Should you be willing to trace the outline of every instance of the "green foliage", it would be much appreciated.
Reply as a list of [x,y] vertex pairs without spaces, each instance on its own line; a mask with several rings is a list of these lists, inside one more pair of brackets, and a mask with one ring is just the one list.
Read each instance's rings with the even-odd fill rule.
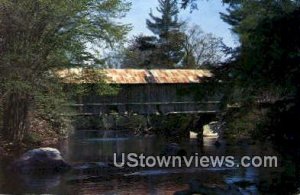
[[56,1],[44,0],[36,1],[27,0],[23,1],[6,1],[2,2],[0,19],[1,53],[1,78],[5,80],[2,84],[5,91],[13,89],[29,91],[34,91],[38,89],[41,84],[41,79],[54,76],[48,72],[55,68],[90,65],[99,65],[100,59],[96,59],[87,44],[91,43],[95,46],[103,47],[106,44],[112,44],[123,39],[128,30],[128,26],[115,23],[112,19],[123,15],[124,11],[128,10],[128,5],[119,0],[112,0],[100,1],[90,0]]
[[[234,25],[232,21],[234,31],[239,34],[241,41],[241,45],[237,61],[229,69],[232,75],[229,87],[236,90],[228,90],[232,98],[238,89],[241,93],[235,96],[245,104],[249,104],[258,100],[263,100],[272,103],[269,107],[268,113],[263,122],[256,126],[257,130],[262,134],[270,136],[283,144],[283,140],[287,140],[294,141],[300,138],[299,133],[293,129],[300,115],[299,108],[299,92],[300,87],[299,83],[300,69],[300,41],[299,37],[300,29],[300,12],[299,3],[295,1],[268,1],[250,2],[241,2],[241,8],[236,8],[230,12],[229,18],[233,18],[239,15],[239,20]],[[290,97],[294,98],[293,103],[289,102]]]
[[120,119],[116,122],[122,127],[126,127],[127,129],[136,130],[136,131],[138,130],[143,131],[141,130],[147,129],[147,118],[145,116],[139,115],[132,115],[132,116],[124,118],[120,117]]
[[34,132],[30,132],[30,133],[25,134],[24,141],[25,143],[34,144],[40,144],[40,143],[43,138],[38,133]]
[[236,139],[251,138],[249,137],[256,138],[262,140],[266,139],[267,135],[265,130],[263,128],[259,128],[259,127],[264,125],[267,120],[267,109],[262,109],[258,107],[250,107],[239,109],[233,109],[235,108],[228,109],[226,115],[225,120],[227,124],[226,123],[226,128],[224,131],[224,137],[228,138],[229,139]]
[[[300,94],[300,35],[300,0],[261,0],[257,1],[239,0],[222,0],[228,7],[227,12],[221,14],[221,18],[226,22],[232,26],[232,31],[238,35],[241,44],[239,48],[233,50],[227,49],[232,56],[231,61],[214,70],[215,78],[212,85],[216,85],[215,90],[224,92],[224,104],[235,104],[241,107],[235,113],[225,113],[225,120],[228,122],[226,132],[229,135],[251,135],[257,138],[271,137],[274,138],[282,144],[284,140],[288,140],[288,144],[297,143],[300,138],[300,134],[294,127],[296,126],[300,116],[300,104],[299,100]],[[256,107],[260,101],[268,104],[266,110]],[[182,0],[185,6],[192,2],[191,0]]]
[[224,54],[222,50],[223,44],[221,39],[211,34],[202,32],[199,26],[191,26],[185,25],[185,22],[178,22],[178,15],[179,11],[178,6],[178,2],[175,0],[159,0],[159,6],[157,9],[161,16],[154,16],[152,12],[150,14],[150,19],[146,20],[147,27],[152,31],[155,36],[138,35],[129,41],[129,45],[123,52],[123,59],[122,66],[128,68],[191,68],[191,69],[206,65],[218,65],[223,60]]
[[159,0],[159,6],[157,10],[161,15],[161,17],[157,17],[150,13],[151,20],[146,20],[147,27],[156,35],[160,36],[156,44],[157,51],[154,56],[156,59],[153,60],[157,63],[158,68],[174,68],[182,59],[184,54],[183,49],[184,33],[180,32],[180,28],[183,24],[178,21],[178,15],[179,11],[177,5],[177,0]]
[[125,49],[124,54],[122,66],[128,68],[146,68],[150,69],[161,68],[176,68],[179,66],[180,62],[184,56],[183,44],[184,38],[184,34],[180,32],[181,33],[174,33],[170,33],[167,41],[163,41],[154,36],[148,36],[140,35],[136,37],[129,41],[129,46]]
[[99,95],[114,95],[118,93],[119,89],[120,88],[116,85],[113,86],[108,84],[107,83],[106,81],[110,79],[103,74],[103,70],[96,67],[89,67],[85,68],[78,68],[65,70],[65,69],[57,71],[56,73],[61,80],[61,82],[65,83],[63,90],[67,92],[73,96],[74,97],[88,95],[92,93],[95,93]]
[[239,35],[241,43],[239,62],[234,68],[237,70],[236,74],[239,80],[245,83],[249,80],[256,80],[255,86],[258,84],[263,86],[264,83],[284,84],[287,83],[291,74],[291,70],[295,71],[295,66],[299,65],[297,61],[299,54],[299,40],[298,36],[299,30],[299,10],[299,1],[280,1],[264,0],[262,1],[230,1],[230,6],[227,14],[220,14],[224,21],[232,25],[232,30]]
[[170,138],[171,139],[175,138],[173,139],[179,138],[174,136],[182,136],[181,138],[187,137],[187,132],[192,131],[198,132],[201,129],[193,129],[195,125],[193,125],[198,118],[196,116],[184,115],[176,115],[156,116],[154,114],[150,119],[152,128],[153,126],[154,131],[158,133],[159,134],[164,135]]
[[157,47],[158,43],[158,41],[157,37],[153,36],[138,35],[129,41],[129,46],[123,51],[124,55],[122,61],[122,68],[148,68],[146,69],[155,68],[158,64],[158,62],[156,56],[158,55],[159,51]]
[[[66,111],[61,108],[64,101],[69,96],[64,94],[61,79],[54,73],[59,69],[79,66],[84,67],[100,67],[104,60],[95,55],[95,50],[111,47],[115,44],[123,40],[130,28],[130,26],[118,23],[117,20],[123,17],[125,13],[129,10],[130,4],[122,0],[105,0],[103,1],[93,0],[0,0],[0,95],[1,99],[5,99],[5,103],[10,101],[7,97],[12,93],[16,94],[20,98],[24,94],[32,100],[23,102],[31,102],[30,108],[35,109],[46,118],[56,124],[63,122],[59,119],[61,112]],[[100,83],[98,88],[102,93],[106,88]],[[25,123],[23,121],[16,121],[11,124]]]
[[178,15],[179,11],[177,5],[177,1],[175,0],[158,0],[159,4],[159,6],[157,9],[158,12],[162,14],[162,15],[163,16],[159,17],[154,16],[152,12],[150,13],[150,17],[153,21],[147,19],[146,22],[147,26],[154,34],[159,36],[161,38],[168,38],[170,32],[174,31],[179,30],[179,29],[181,25],[178,20]]
[[215,69],[216,81],[221,81],[224,87],[227,100],[232,101],[242,101],[245,105],[258,99],[270,100],[283,98],[297,93],[300,65],[299,57],[300,43],[298,35],[300,31],[299,26],[299,1],[282,1],[266,0],[258,1],[230,0],[224,1],[229,7],[226,13],[220,14],[223,20],[232,26],[232,30],[237,34],[240,39],[241,45],[238,49],[230,51],[233,56],[234,61],[231,61],[223,66]]
[[64,114],[69,113],[75,113],[75,111],[67,107],[67,98],[63,96],[62,97],[62,93],[57,93],[59,94],[48,96],[50,95],[43,94],[37,95],[35,98],[35,108],[36,116],[48,122],[51,126],[53,130],[57,131],[57,133],[61,133],[63,134],[67,131],[70,119]]
[[103,119],[99,116],[75,116],[77,117],[72,117],[72,121],[73,121],[72,125],[77,128],[80,129],[103,129],[104,127],[103,123]]

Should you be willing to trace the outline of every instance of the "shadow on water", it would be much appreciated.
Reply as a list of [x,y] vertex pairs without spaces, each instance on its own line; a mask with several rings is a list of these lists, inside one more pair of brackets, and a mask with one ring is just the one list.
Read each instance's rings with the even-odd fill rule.
[[[295,176],[295,171],[294,160],[287,165],[281,162],[280,168],[256,168],[252,167],[246,168],[228,168],[224,167],[218,168],[198,168],[194,167],[186,168],[145,168],[122,170],[110,169],[107,165],[113,162],[113,155],[115,152],[119,156],[123,153],[135,153],[149,155],[159,155],[167,143],[165,139],[161,137],[137,137],[128,131],[79,130],[66,141],[61,144],[60,149],[67,161],[73,164],[81,164],[77,170],[61,175],[46,175],[41,173],[37,175],[15,175],[3,169],[0,173],[0,193],[40,193],[63,194],[172,194],[182,192],[181,194],[190,188],[199,188],[199,184],[204,185],[210,189],[216,189],[213,194],[230,194],[230,192],[225,190],[228,186],[234,186],[239,189],[239,194],[262,194],[266,193],[275,194],[281,190],[282,176]],[[191,140],[180,144],[189,154],[210,155],[215,156],[232,155],[238,158],[244,155],[279,155],[273,148],[271,144],[259,144],[253,145],[241,144],[231,145],[223,144],[219,147],[215,146],[215,138],[205,138],[203,144],[200,146],[196,140]],[[292,193],[294,189],[285,189],[286,194]],[[1,167],[5,167],[6,162],[1,162]],[[283,156],[280,154],[279,159],[283,162]],[[97,169],[101,165],[102,169]],[[96,170],[92,169],[95,165]],[[212,193],[209,190],[207,194]]]

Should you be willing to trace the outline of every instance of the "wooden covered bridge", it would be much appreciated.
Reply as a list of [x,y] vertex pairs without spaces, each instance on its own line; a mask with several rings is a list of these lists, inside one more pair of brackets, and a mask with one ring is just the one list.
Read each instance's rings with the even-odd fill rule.
[[[116,112],[122,115],[131,114],[149,115],[156,114],[169,115],[167,114],[190,113],[202,113],[213,114],[218,112],[218,104],[219,102],[214,99],[207,101],[201,101],[198,95],[193,92],[196,87],[201,87],[203,81],[213,76],[211,72],[207,70],[173,69],[157,69],[153,70],[137,69],[104,69],[100,71],[103,79],[108,84],[117,86],[119,89],[117,94],[113,95],[98,95],[95,91],[78,98],[77,103],[71,106],[77,107],[78,111],[83,115],[101,115]],[[67,83],[72,82],[74,75],[86,75],[85,70],[81,69],[70,69],[59,72],[59,76],[64,77]],[[93,76],[89,79],[81,79],[76,83],[93,84],[97,79],[93,80]],[[67,77],[72,74],[73,76]]]

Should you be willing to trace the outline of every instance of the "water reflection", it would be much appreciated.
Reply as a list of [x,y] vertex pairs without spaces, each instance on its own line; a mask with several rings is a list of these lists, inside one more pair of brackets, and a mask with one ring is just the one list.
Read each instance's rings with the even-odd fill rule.
[[[171,169],[157,168],[141,170],[133,170],[128,173],[103,171],[97,172],[73,172],[63,175],[14,175],[5,171],[0,171],[0,193],[43,193],[66,194],[173,194],[177,191],[182,191],[188,189],[191,183],[217,187],[217,189],[224,189],[228,186],[234,185],[240,189],[240,193],[245,194],[259,194],[261,189],[267,190],[261,186],[263,182],[271,185],[275,178],[281,177],[282,169],[266,169],[249,167],[251,168],[191,168]],[[164,147],[167,143],[165,139],[161,137],[135,137],[131,132],[125,131],[110,131],[88,130],[81,130],[72,135],[69,140],[61,144],[61,150],[67,161],[73,163],[100,162],[107,163],[112,162],[114,152],[120,155],[123,153],[142,153],[146,155],[159,155]],[[238,157],[245,155],[278,155],[270,144],[254,145],[241,144],[231,145],[224,143],[218,148],[215,144],[215,138],[205,138],[204,142],[201,146],[196,140],[180,143],[183,148],[190,154],[211,155],[232,155]]]

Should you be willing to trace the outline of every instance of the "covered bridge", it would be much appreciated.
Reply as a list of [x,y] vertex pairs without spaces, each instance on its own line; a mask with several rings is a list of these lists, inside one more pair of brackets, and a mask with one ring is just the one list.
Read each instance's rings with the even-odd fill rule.
[[[119,89],[117,95],[98,95],[95,91],[78,98],[77,104],[73,105],[84,115],[99,115],[114,112],[121,114],[125,114],[134,113],[143,115],[158,114],[164,114],[162,115],[181,113],[213,113],[217,112],[218,101],[213,100],[209,101],[199,101],[199,97],[192,91],[197,87],[201,87],[201,84],[207,79],[213,76],[211,72],[207,70],[175,69],[155,69],[151,70],[141,69],[104,69],[100,71],[104,82],[108,83],[111,85],[116,85]],[[66,79],[66,82],[73,82],[67,79],[67,75],[85,75],[84,69],[70,69],[59,72],[59,74]],[[79,83],[91,84],[97,80],[92,77],[88,79],[81,79]]]

